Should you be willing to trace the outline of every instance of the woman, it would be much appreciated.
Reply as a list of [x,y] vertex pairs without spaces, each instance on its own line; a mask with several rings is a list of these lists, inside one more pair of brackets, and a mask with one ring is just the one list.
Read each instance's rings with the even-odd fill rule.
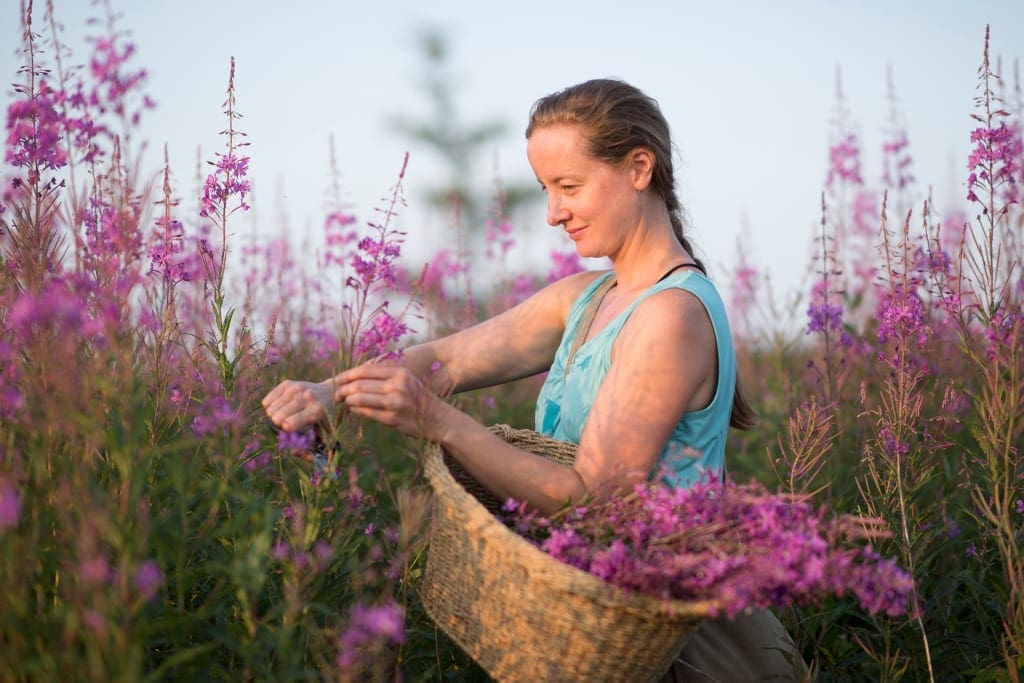
[[[367,363],[318,383],[283,381],[262,401],[270,419],[283,430],[300,430],[319,422],[339,403],[354,414],[386,423],[405,434],[440,443],[474,479],[500,499],[524,500],[546,515],[586,495],[608,496],[662,471],[674,485],[687,486],[710,472],[722,476],[727,427],[749,427],[754,416],[736,387],[736,364],[724,306],[684,236],[681,208],[675,193],[669,128],[656,102],[625,82],[596,79],[564,89],[535,103],[526,133],[528,159],[547,198],[547,222],[566,231],[582,257],[608,257],[612,271],[579,273],[555,282],[512,309],[455,335],[406,349],[399,363]],[[793,650],[783,628],[765,611],[730,622],[709,621],[691,640],[671,674],[676,680],[749,680],[750,675],[793,672],[778,649]],[[511,446],[439,396],[515,380],[548,371],[536,407],[536,430],[579,445],[574,465],[564,466]],[[584,316],[588,304],[596,309],[588,329]],[[577,335],[584,343],[574,352],[571,346]]]

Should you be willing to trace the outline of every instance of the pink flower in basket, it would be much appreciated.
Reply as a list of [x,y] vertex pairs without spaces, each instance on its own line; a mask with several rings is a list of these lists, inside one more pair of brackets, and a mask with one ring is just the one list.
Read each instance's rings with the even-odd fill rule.
[[705,482],[684,490],[661,484],[638,486],[628,495],[600,504],[590,503],[585,508],[569,507],[550,518],[542,518],[514,500],[504,505],[506,523],[556,559],[595,575],[615,586],[666,599],[710,601],[728,617],[748,609],[809,603],[830,596],[852,595],[866,611],[894,616],[907,612],[913,579],[892,561],[876,553],[869,543],[856,544],[881,535],[875,520],[845,515],[832,517],[806,500],[767,492],[762,485],[728,482]]

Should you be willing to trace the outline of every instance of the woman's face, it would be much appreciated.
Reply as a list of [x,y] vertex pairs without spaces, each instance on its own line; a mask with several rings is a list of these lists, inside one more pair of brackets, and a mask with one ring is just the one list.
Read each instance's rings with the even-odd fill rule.
[[628,164],[621,168],[593,158],[588,154],[578,125],[556,125],[535,130],[527,142],[527,156],[536,176],[547,195],[547,222],[554,227],[560,225],[575,243],[578,253],[585,257],[615,257],[622,245],[630,228],[638,222],[640,209],[633,174]]

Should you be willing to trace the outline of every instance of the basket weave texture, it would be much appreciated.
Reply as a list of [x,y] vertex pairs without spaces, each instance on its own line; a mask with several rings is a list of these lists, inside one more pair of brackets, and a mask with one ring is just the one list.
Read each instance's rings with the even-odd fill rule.
[[[419,595],[431,619],[491,676],[499,681],[655,681],[667,671],[676,655],[712,607],[711,603],[665,600],[626,591],[553,558],[504,525],[487,507],[496,508],[498,502],[472,481],[437,445],[429,445],[424,468],[435,495],[430,544]],[[548,439],[532,431],[497,425],[490,429],[511,444],[569,465],[576,454],[574,445]],[[483,495],[483,503],[457,481],[456,477]]]

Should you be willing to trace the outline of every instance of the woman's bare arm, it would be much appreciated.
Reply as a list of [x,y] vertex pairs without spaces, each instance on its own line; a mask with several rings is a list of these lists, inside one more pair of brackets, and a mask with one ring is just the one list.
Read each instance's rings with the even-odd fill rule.
[[[599,273],[585,272],[569,276],[549,285],[520,304],[488,320],[444,338],[406,348],[400,363],[427,385],[432,392],[440,396],[498,384],[541,372],[549,368],[563,333],[569,309],[583,290]],[[285,431],[297,431],[314,425],[324,420],[334,408],[335,401],[332,397],[350,371],[344,371],[321,382],[283,380],[264,397],[262,404],[272,422]]]
[[504,383],[546,371],[550,366],[564,331],[568,311],[587,285],[598,276],[598,272],[586,272],[569,276],[547,286],[521,303],[487,320],[451,335],[404,349],[402,362],[441,394],[461,392]]

